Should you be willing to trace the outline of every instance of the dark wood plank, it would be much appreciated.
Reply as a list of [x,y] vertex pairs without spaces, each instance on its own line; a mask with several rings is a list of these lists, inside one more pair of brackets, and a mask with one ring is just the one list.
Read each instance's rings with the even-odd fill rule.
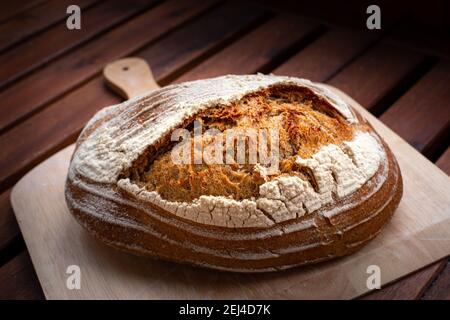
[[45,297],[33,268],[31,260],[27,252],[24,251],[4,265],[0,269],[0,299],[45,299]]
[[[236,2],[232,2],[216,8],[175,32],[160,40],[156,43],[139,51],[138,56],[152,62],[154,76],[161,81],[165,79],[170,75],[176,73],[185,66],[191,64],[233,36],[261,19],[264,15],[264,11],[253,10],[246,14],[239,13],[246,12],[242,9],[249,9],[248,5],[241,5]],[[4,200],[0,207],[0,247],[9,242],[17,235],[17,230],[9,201]],[[101,77],[98,77],[97,85],[94,90],[103,90]],[[118,102],[118,99],[111,95],[111,100],[107,99],[104,102],[105,104]],[[7,199],[8,195],[5,192],[0,199]],[[233,26],[229,26],[230,18],[234,21]],[[183,41],[183,39],[192,39],[192,41]],[[81,122],[77,125],[82,126],[84,122]],[[1,227],[4,221],[4,228]],[[92,111],[88,111],[89,116]]]
[[445,152],[441,155],[436,163],[436,165],[450,176],[450,147],[448,147]]
[[19,13],[31,8],[46,0],[33,0],[35,1],[27,0],[16,0],[14,1],[1,1],[0,4],[0,23],[3,23],[5,20],[10,19]]
[[[66,10],[69,5],[73,4],[73,1],[69,0],[50,0],[19,14],[13,18],[0,25],[0,52],[25,39],[53,24],[66,18]],[[82,10],[87,8],[96,3],[99,0],[80,0],[76,2]]]
[[328,83],[342,90],[351,96],[363,106],[375,114],[386,107],[383,100],[392,95],[396,88],[409,78],[421,65],[424,61],[424,56],[387,45],[382,44],[378,44],[341,71],[336,76],[332,77]]
[[227,74],[243,74],[254,73],[258,71],[265,71],[274,60],[285,51],[307,38],[319,30],[319,25],[309,20],[293,16],[282,14],[272,19],[231,45],[176,79],[176,82],[206,78]]
[[450,63],[446,62],[439,63],[418,82],[390,108],[379,118],[418,150],[431,157],[441,143],[448,143],[448,139],[450,122],[450,92],[449,88],[450,76]]
[[406,23],[399,26],[389,33],[385,40],[386,42],[401,46],[409,50],[416,50],[431,55],[437,55],[446,58],[450,57],[450,39],[448,31],[443,30],[441,31],[426,27],[423,25],[419,27]]
[[446,260],[445,264],[445,268],[443,270],[423,295],[422,299],[429,300],[450,300],[450,262]]
[[0,132],[4,131],[21,120],[40,109],[46,104],[56,99],[69,91],[82,82],[87,80],[99,72],[106,63],[127,55],[159,37],[173,28],[205,10],[215,3],[214,1],[204,2],[197,0],[189,0],[181,2],[174,0],[170,0],[118,27],[105,34],[101,37],[89,43],[54,61],[50,64],[18,82],[13,86],[0,93],[0,109],[4,113],[0,120]]
[[315,81],[323,82],[328,79],[377,39],[377,37],[366,33],[353,31],[349,29],[334,28],[325,33],[324,35],[309,45],[273,71],[275,74],[301,77]]
[[[76,135],[87,120],[100,108],[119,102],[118,98],[107,91],[100,77],[94,80],[89,82],[82,86],[77,90],[54,103],[43,111],[28,119],[4,134],[0,136],[0,145],[14,153],[9,155],[5,152],[0,153],[0,175],[5,179],[2,179],[4,186],[9,186],[29,168],[60,148],[74,141]],[[44,149],[34,148],[33,143],[37,147],[38,145]]]
[[[222,49],[244,33],[262,23],[269,18],[270,13],[259,9],[248,3],[231,1],[209,12],[205,15],[195,20],[195,22],[188,25],[165,38],[160,40],[157,45],[150,46],[140,51],[137,56],[143,57],[152,65],[153,71],[158,78],[161,85],[165,85],[184,72],[204,60],[206,56],[209,56]],[[232,19],[233,23],[229,24]]]
[[[330,24],[350,27],[354,29],[366,29],[366,20],[368,16],[366,13],[366,9],[371,2],[358,0],[334,1],[323,1],[319,0],[314,1],[308,0],[285,0],[281,1],[265,0],[259,0],[258,2],[274,10],[299,14],[323,21]],[[379,0],[376,2],[382,9],[382,29],[389,29],[391,25],[401,18],[405,13],[406,0],[399,1]],[[373,30],[374,33],[379,32],[378,30]]]
[[10,189],[0,194],[0,253],[18,236],[20,231],[11,206],[10,201],[10,195],[11,191]]
[[125,2],[118,0],[110,0],[85,11],[82,15],[82,29],[75,31],[68,31],[64,23],[60,23],[52,27],[28,41],[24,42],[0,55],[0,63],[3,67],[0,70],[0,88],[21,77],[43,64],[68,51],[100,33],[117,25],[133,15],[155,4],[157,0],[150,1],[146,0],[133,0]]

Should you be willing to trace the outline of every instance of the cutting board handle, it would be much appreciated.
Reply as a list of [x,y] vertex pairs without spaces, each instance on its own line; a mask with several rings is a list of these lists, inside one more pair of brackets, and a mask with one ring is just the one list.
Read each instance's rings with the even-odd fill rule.
[[135,57],[121,59],[110,63],[102,70],[107,84],[111,89],[125,99],[129,99],[158,88],[159,86],[154,79],[153,74],[147,62],[143,59]]

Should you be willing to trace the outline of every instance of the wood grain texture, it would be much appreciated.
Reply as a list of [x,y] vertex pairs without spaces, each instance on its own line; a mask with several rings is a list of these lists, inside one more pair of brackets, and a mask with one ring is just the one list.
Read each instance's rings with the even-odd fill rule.
[[[63,20],[67,17],[66,10],[69,5],[73,4],[73,1],[69,0],[50,0],[28,10],[20,13],[13,19],[7,21],[0,25],[0,52],[1,52],[15,44],[26,39],[32,35],[57,22]],[[87,8],[99,1],[97,0],[80,0],[76,3],[82,10]]]
[[45,1],[46,0],[16,0],[14,1],[1,1],[0,4],[0,23],[3,23],[5,20],[13,18],[17,14],[27,10]]
[[42,33],[34,37],[31,41],[27,41],[20,44],[0,55],[0,63],[3,67],[0,70],[0,88],[32,71],[36,68],[92,38],[100,33],[109,29],[124,21],[133,15],[140,12],[156,3],[158,1],[138,0],[134,0],[125,2],[118,0],[112,0],[101,3],[90,9],[83,11],[82,18],[82,27],[80,30],[72,31],[67,30],[65,23],[59,23]]
[[[90,237],[68,214],[63,197],[64,180],[72,148],[65,149],[29,173],[13,190],[12,197],[15,211],[45,293],[50,298],[190,298],[350,298],[366,292],[367,267],[370,263],[379,265],[383,271],[382,282],[389,282],[450,253],[450,247],[447,240],[450,234],[450,195],[443,191],[450,187],[450,179],[399,137],[361,107],[357,107],[371,122],[392,148],[401,166],[404,178],[405,194],[397,212],[381,234],[362,250],[348,257],[308,268],[298,268],[286,272],[250,275],[222,273],[138,258],[107,248]],[[76,261],[89,281],[84,283],[84,290],[67,290],[65,286],[65,274],[59,271],[65,269],[69,261]],[[423,213],[433,210],[433,219]],[[40,187],[36,187],[35,181],[41,181]],[[51,183],[41,183],[48,179]],[[37,224],[37,220],[47,222]]]
[[[256,27],[269,18],[270,13],[244,2],[239,2],[231,1],[210,11],[193,22],[174,32],[167,37],[160,40],[157,45],[150,46],[140,51],[138,55],[144,58],[152,64],[152,67],[163,85],[169,83],[176,78],[220,50],[224,48],[239,37],[245,34],[248,30]],[[233,23],[229,24],[232,19]]]
[[344,66],[362,51],[377,39],[377,37],[361,32],[352,31],[348,29],[335,28],[328,31],[318,39],[300,51],[280,66],[272,71],[274,74],[300,77],[316,81],[322,82],[328,79]]
[[[204,78],[208,78],[225,74],[241,74],[254,73],[260,71],[264,68],[279,55],[289,48],[310,35],[318,29],[319,25],[308,20],[300,19],[296,16],[284,15],[284,14],[275,17],[262,25],[215,55],[184,74],[175,80],[176,83]],[[274,47],[273,43],[278,43]]]
[[0,110],[9,110],[0,119],[0,132],[9,126],[16,123],[44,106],[93,76],[101,70],[106,63],[115,60],[136,50],[159,37],[168,31],[214,5],[215,1],[207,2],[202,2],[198,0],[189,0],[181,2],[174,0],[170,0],[124,24],[120,28],[116,28],[89,43],[54,61],[49,65],[18,82],[12,87],[0,93]]
[[45,298],[36,275],[33,269],[33,265],[27,252],[22,252],[0,268],[0,299],[28,299],[33,300]]
[[442,62],[438,64],[419,81],[389,109],[379,118],[400,135],[418,150],[429,156],[435,152],[437,146],[445,141],[449,142],[450,116],[450,92],[448,84],[450,81],[450,64],[447,62]]
[[424,56],[383,44],[378,44],[345,68],[335,76],[330,79],[328,83],[342,90],[350,95],[362,105],[373,112],[378,108],[382,108],[379,105],[383,98],[387,96],[424,61]]
[[20,176],[28,169],[48,155],[73,142],[84,125],[96,111],[106,106],[120,102],[117,96],[105,90],[103,81],[96,79],[87,83],[50,106],[43,111],[28,119],[7,132],[0,136],[0,144],[4,146],[4,150],[8,149],[9,154],[5,152],[0,155],[0,175],[1,185],[5,188]]
[[137,57],[131,57],[125,58],[107,64],[103,70],[103,75],[108,86],[125,100],[133,98],[159,88],[159,86],[156,82],[149,66],[145,60]]
[[450,300],[450,261],[445,261],[445,267],[439,275],[433,282],[430,287],[425,293],[421,299],[428,300]]

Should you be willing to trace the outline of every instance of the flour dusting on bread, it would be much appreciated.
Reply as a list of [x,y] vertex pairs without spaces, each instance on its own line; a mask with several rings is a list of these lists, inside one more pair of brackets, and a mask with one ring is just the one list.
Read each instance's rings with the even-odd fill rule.
[[[135,98],[124,103],[100,111],[86,126],[84,131],[88,131],[98,120],[116,112],[116,116],[97,127],[78,147],[72,163],[72,168],[81,174],[95,181],[103,183],[115,183],[121,171],[131,166],[133,161],[148,147],[192,115],[213,106],[220,104],[228,104],[241,98],[245,95],[274,85],[295,85],[308,88],[318,96],[329,102],[350,124],[358,121],[351,110],[341,98],[323,86],[313,83],[308,80],[290,77],[258,75],[248,75],[242,76],[228,75],[211,79],[194,81],[168,86],[142,97]],[[145,115],[158,107],[163,111],[144,120]],[[139,109],[128,107],[138,104]],[[121,132],[120,128],[127,127],[126,131]]]
[[[190,202],[171,201],[163,198],[159,193],[137,185],[130,178],[120,178],[120,173],[131,167],[133,163],[148,147],[157,142],[191,116],[216,105],[226,105],[238,100],[244,96],[272,86],[283,85],[297,86],[310,89],[318,99],[324,99],[351,125],[358,123],[358,119],[349,107],[340,97],[321,85],[302,79],[287,77],[256,75],[239,76],[230,75],[211,79],[195,81],[166,87],[149,94],[100,111],[88,124],[84,130],[70,167],[69,175],[74,181],[79,176],[83,176],[96,183],[112,184],[140,200],[159,207],[181,218],[202,224],[231,228],[254,227],[265,228],[309,214],[334,202],[335,198],[343,198],[353,193],[372,177],[381,165],[386,165],[386,153],[378,140],[371,132],[355,132],[353,139],[345,142],[340,146],[330,144],[322,146],[315,154],[307,158],[297,157],[296,164],[311,171],[314,183],[296,176],[282,175],[264,183],[259,188],[259,196],[240,200],[222,196],[203,195]],[[105,118],[109,119],[97,126],[98,122]]]
[[[232,228],[247,227],[268,227],[278,223],[301,217],[333,202],[333,193],[342,198],[354,192],[375,174],[381,164],[386,165],[384,151],[375,138],[370,133],[358,133],[353,141],[346,143],[351,156],[333,144],[325,146],[311,158],[307,159],[298,158],[297,162],[301,165],[311,169],[318,185],[317,192],[310,183],[296,176],[281,176],[260,186],[260,197],[256,199],[246,199],[239,201],[219,196],[202,196],[190,203],[176,202],[163,199],[156,191],[149,191],[134,184],[127,178],[118,181],[118,186],[142,200],[150,202],[180,217],[200,223]],[[380,184],[385,181],[381,179]]]

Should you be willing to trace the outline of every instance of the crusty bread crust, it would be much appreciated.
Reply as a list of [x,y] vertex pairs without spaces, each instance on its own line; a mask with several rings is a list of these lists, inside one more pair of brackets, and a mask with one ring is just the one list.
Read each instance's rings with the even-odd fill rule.
[[[150,202],[145,202],[128,192],[118,187],[117,183],[99,182],[75,170],[69,173],[66,183],[66,201],[70,211],[77,220],[82,225],[94,236],[110,246],[139,255],[211,268],[241,272],[255,272],[274,271],[307,264],[315,263],[350,254],[363,246],[380,232],[383,226],[390,219],[398,205],[402,195],[402,178],[396,159],[385,143],[367,123],[368,130],[380,143],[385,155],[385,161],[381,162],[375,173],[361,186],[355,192],[351,193],[302,216],[284,221],[265,227],[255,227],[233,228],[201,223],[180,217]],[[78,141],[75,154],[80,146],[97,128],[110,119],[116,117],[120,111],[98,115],[83,132]],[[360,123],[366,123],[356,111],[351,109],[353,115]],[[163,112],[156,107],[153,112]]]

